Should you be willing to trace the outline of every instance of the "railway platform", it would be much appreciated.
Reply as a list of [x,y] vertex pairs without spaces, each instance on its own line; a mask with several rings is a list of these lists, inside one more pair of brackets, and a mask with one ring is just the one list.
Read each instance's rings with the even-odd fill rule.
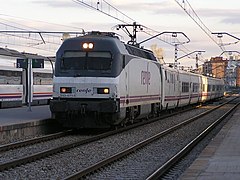
[[20,138],[24,136],[33,136],[39,134],[43,134],[53,130],[55,121],[51,118],[51,113],[48,105],[44,105],[40,106],[33,106],[30,108],[26,106],[15,108],[0,109],[0,142],[5,141],[10,141],[15,138]]
[[0,109],[0,127],[8,126],[12,126],[24,123],[30,123],[43,120],[44,119],[49,119],[51,116],[50,110],[48,105],[43,105],[45,106],[33,106],[30,108],[26,106],[15,108]]
[[227,180],[225,179],[231,180],[240,179],[240,120],[240,108],[238,107],[236,111],[233,115],[225,125],[215,137],[203,151],[200,155],[192,164],[183,174],[180,179],[183,180]]

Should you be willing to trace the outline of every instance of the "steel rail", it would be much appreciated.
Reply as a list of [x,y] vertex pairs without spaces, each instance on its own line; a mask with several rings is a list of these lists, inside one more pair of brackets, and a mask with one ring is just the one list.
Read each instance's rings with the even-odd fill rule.
[[[150,119],[152,120],[145,121],[125,127],[121,129],[114,130],[97,135],[93,137],[82,140],[62,146],[50,149],[37,153],[24,157],[14,160],[13,160],[0,164],[0,172],[12,168],[35,161],[39,159],[43,159],[44,158],[61,152],[67,150],[83,145],[89,143],[108,137],[115,134],[121,133],[130,129],[131,129],[147,124],[154,122],[158,120],[166,118],[173,115],[173,114],[169,115],[168,115],[161,117]],[[214,107],[213,109],[206,111],[206,113],[209,113],[215,109]],[[222,106],[226,103],[223,104],[216,107]],[[178,112],[181,113],[182,111]],[[200,115],[203,114],[202,112]],[[227,103],[230,101],[226,102]]]
[[26,146],[42,142],[58,138],[64,136],[65,136],[71,133],[72,131],[73,130],[68,130],[66,131],[60,132],[47,135],[45,135],[43,136],[30,139],[17,142],[10,143],[8,144],[4,144],[0,146],[0,152],[3,152],[8,150],[17,148]]
[[200,134],[189,143],[176,154],[164,164],[158,169],[151,174],[147,179],[148,180],[152,180],[161,178],[164,174],[165,173],[178,162],[182,158],[189,152],[202,140],[224,119],[228,117],[240,104],[240,102],[239,102],[235,105],[223,115],[210,125]]
[[105,159],[90,166],[65,178],[65,179],[69,179],[73,180],[82,178],[88,175],[89,174],[93,173],[99,169],[104,167],[108,165],[109,164],[113,163],[113,162],[125,157],[131,153],[133,153],[139,149],[163,137],[168,134],[169,134],[185,125],[190,123],[200,118],[225,105],[234,100],[234,99],[229,100],[229,101],[217,106],[214,108],[200,114],[194,117],[188,119],[176,125],[157,134],[130,147]]
[[[37,153],[21,158],[0,164],[0,172],[12,168],[31,162],[35,161],[39,159],[44,158],[51,155],[56,154],[63,151],[68,150],[72,148],[99,140],[100,139],[105,138],[112,135],[126,131],[143,125],[146,124],[162,119],[166,118],[172,115],[174,114],[171,114],[171,115],[167,115],[160,118],[154,118],[149,121],[142,122],[138,123],[119,129],[103,133],[87,139],[72,143],[62,146],[56,148],[48,149],[48,150]],[[24,141],[22,145],[22,142],[16,143],[16,145],[13,144],[5,145],[1,148],[0,152],[3,151],[10,149],[15,146],[15,148],[24,146],[24,142],[25,143],[27,143],[25,145],[29,145],[35,140],[29,141],[25,142]],[[175,114],[179,114],[178,113],[174,113],[175,116]],[[183,111],[184,113],[186,110]],[[183,112],[182,111],[180,112],[179,113]]]

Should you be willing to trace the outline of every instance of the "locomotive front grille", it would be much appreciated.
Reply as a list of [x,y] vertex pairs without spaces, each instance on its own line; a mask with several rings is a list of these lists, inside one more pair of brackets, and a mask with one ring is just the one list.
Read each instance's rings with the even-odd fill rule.
[[95,101],[91,100],[92,101],[80,100],[79,101],[73,100],[69,101],[65,100],[62,100],[54,99],[50,101],[50,108],[53,113],[56,112],[64,112],[73,111],[90,112],[109,113],[113,113],[118,111],[119,107],[119,101],[115,101],[110,99],[106,100],[99,100]]

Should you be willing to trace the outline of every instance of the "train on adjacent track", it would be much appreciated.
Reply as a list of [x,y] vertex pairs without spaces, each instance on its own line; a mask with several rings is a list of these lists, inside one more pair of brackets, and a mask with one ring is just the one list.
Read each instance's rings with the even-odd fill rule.
[[15,107],[24,105],[28,104],[28,97],[29,93],[28,92],[29,88],[28,87],[28,74],[26,69],[21,68],[17,68],[17,59],[24,59],[28,58],[30,59],[39,58],[44,59],[45,63],[44,68],[36,68],[38,69],[33,68],[32,73],[32,84],[31,82],[32,90],[32,96],[31,94],[32,105],[49,104],[49,101],[52,97],[52,89],[53,69],[50,60],[45,57],[34,54],[25,53],[21,53],[17,51],[10,49],[4,48],[0,48],[0,108],[4,108]]
[[161,64],[159,62],[151,51],[122,42],[114,33],[92,32],[82,36],[68,39],[63,42],[56,54],[55,71],[53,82],[53,98],[50,102],[50,107],[53,117],[57,119],[63,126],[75,128],[99,128],[110,127],[127,124],[141,118],[159,115],[162,111],[176,108],[207,101],[223,97],[224,93],[224,81],[220,79],[209,77],[180,70]]

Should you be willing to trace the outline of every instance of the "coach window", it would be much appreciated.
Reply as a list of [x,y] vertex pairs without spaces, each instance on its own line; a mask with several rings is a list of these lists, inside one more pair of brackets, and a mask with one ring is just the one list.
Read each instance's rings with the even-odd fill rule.
[[220,90],[224,90],[224,86],[222,85],[220,85]]
[[12,84],[17,85],[22,84],[22,72],[20,71],[12,71],[0,70],[0,84]]
[[184,93],[189,92],[189,83],[187,82],[182,82],[182,92],[186,92]]
[[193,83],[193,92],[198,92],[199,86],[199,84],[197,83]]
[[33,84],[36,85],[51,85],[53,83],[52,74],[50,73],[44,73],[34,72],[33,75]]
[[207,92],[210,92],[211,90],[211,85],[208,85]]

